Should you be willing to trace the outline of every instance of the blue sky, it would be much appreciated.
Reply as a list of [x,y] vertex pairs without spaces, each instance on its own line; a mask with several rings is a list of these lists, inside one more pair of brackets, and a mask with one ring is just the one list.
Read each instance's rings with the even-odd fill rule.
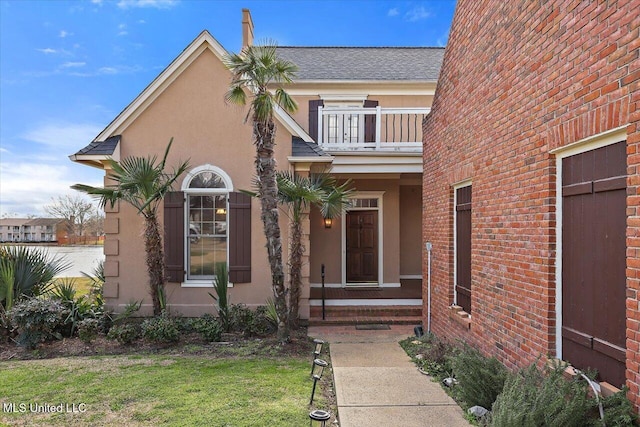
[[123,109],[203,30],[207,29],[227,50],[237,52],[241,43],[241,8],[250,8],[255,26],[256,40],[273,39],[280,45],[313,46],[442,46],[446,43],[455,5],[454,1],[435,0],[427,1],[242,1],[148,0],[22,1],[0,0],[0,215],[43,215],[42,206],[51,202],[52,197],[74,193],[68,186],[78,182],[101,185],[103,171],[72,163],[67,156],[88,144]]

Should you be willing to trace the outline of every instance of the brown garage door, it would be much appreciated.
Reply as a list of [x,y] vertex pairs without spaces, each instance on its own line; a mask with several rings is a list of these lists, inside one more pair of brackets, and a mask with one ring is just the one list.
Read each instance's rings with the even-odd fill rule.
[[620,387],[625,381],[625,281],[626,175],[626,142],[621,142],[566,158],[562,162],[562,248],[562,338],[563,358],[582,370],[590,368],[598,371],[600,379]]

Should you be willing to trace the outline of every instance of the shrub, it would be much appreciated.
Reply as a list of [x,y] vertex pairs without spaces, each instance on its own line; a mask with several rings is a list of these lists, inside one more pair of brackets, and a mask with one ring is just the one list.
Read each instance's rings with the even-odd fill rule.
[[163,313],[162,315],[144,320],[141,326],[142,334],[146,339],[160,343],[167,343],[176,342],[179,340],[180,332],[174,319]]
[[451,359],[454,354],[456,349],[449,341],[437,338],[434,334],[427,334],[420,337],[410,337],[400,342],[400,344],[416,365],[424,370],[430,375],[439,380],[441,380],[452,375]]
[[121,344],[130,344],[134,341],[140,337],[140,329],[137,325],[131,324],[118,324],[112,326],[107,335],[107,339],[117,340]]
[[235,332],[240,332],[246,337],[265,335],[273,331],[273,327],[267,316],[267,309],[263,306],[259,307],[254,311],[241,304],[231,305],[230,313],[231,327]]
[[219,321],[215,318],[208,314],[206,314],[201,317],[193,320],[191,323],[193,328],[196,332],[200,334],[203,339],[210,342],[217,342],[221,340],[223,329]]
[[56,338],[60,339],[61,335],[57,331],[63,328],[69,312],[60,302],[52,299],[34,298],[29,298],[16,303],[12,309],[8,313],[11,324],[17,329],[18,334],[17,343],[31,349],[35,348],[40,343],[50,339]]
[[587,384],[584,380],[576,378],[568,380],[563,377],[563,367],[559,366],[552,369],[545,375],[534,364],[516,374],[509,376],[505,383],[503,391],[498,397],[494,404],[489,419],[490,425],[498,427],[523,426],[584,426],[589,424],[589,414],[595,404],[595,399],[589,398],[587,394]]
[[88,344],[96,338],[100,329],[100,320],[93,318],[88,318],[78,322],[78,335],[80,339],[84,342]]
[[502,392],[508,373],[507,369],[495,358],[488,358],[484,356],[477,350],[467,345],[466,345],[451,358],[451,362],[454,374],[459,383],[455,388],[455,395],[463,402],[466,407],[471,407],[477,405],[490,409],[499,394]]
[[603,423],[601,423],[599,418],[592,423],[594,426],[603,424],[609,427],[634,426],[640,426],[640,420],[637,415],[632,404],[626,397],[629,388],[624,387],[621,391],[603,399],[604,417]]
[[90,300],[83,296],[76,299],[76,286],[74,280],[63,279],[54,284],[52,288],[47,293],[51,298],[59,301],[69,312],[68,316],[65,320],[65,328],[61,331],[64,336],[70,337],[73,336],[77,329],[79,323],[86,318],[92,318],[97,316],[102,310],[101,306],[94,306]]
[[11,309],[14,303],[18,301],[24,296],[28,297],[41,295],[52,283],[55,276],[69,267],[70,265],[64,257],[50,256],[47,251],[36,248],[31,248],[24,246],[2,246],[0,250],[0,302],[7,310]]

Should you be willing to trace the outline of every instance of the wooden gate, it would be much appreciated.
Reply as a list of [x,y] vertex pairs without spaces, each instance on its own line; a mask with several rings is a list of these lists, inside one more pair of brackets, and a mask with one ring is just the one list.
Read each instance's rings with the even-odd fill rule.
[[626,219],[626,142],[621,142],[562,159],[562,357],[580,369],[596,369],[600,379],[619,387],[625,383],[625,333],[626,243],[625,239]]

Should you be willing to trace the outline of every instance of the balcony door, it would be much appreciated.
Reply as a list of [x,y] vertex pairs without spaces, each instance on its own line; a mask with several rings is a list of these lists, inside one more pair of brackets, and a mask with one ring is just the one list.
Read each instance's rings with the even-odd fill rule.
[[[363,114],[355,112],[351,113],[348,110],[352,109],[357,111],[363,107],[362,101],[350,102],[326,102],[325,103],[325,110],[327,114],[324,121],[323,126],[324,143],[331,144],[346,144],[364,142],[364,128],[365,122]],[[337,111],[334,113],[331,112],[332,109]]]

